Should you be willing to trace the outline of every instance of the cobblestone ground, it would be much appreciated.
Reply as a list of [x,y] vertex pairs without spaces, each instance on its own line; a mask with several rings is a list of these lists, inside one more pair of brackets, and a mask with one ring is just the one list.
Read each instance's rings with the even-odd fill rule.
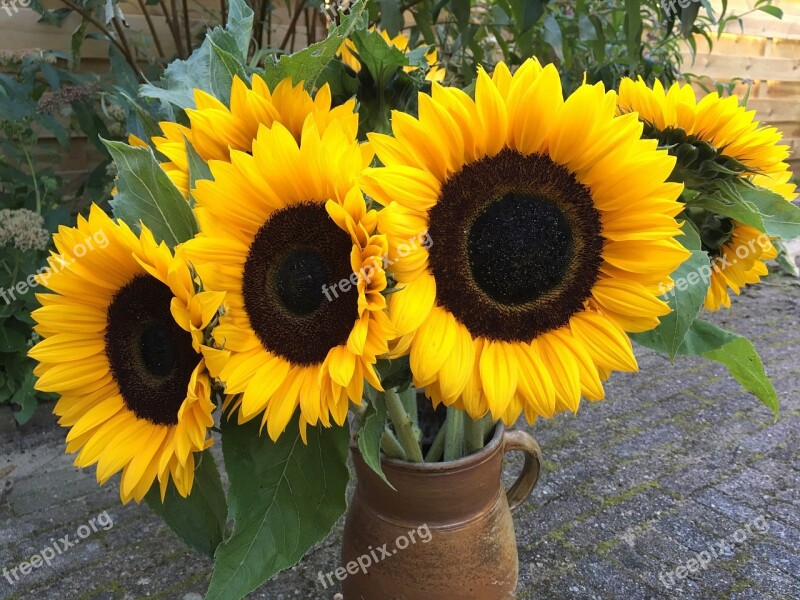
[[[800,409],[800,288],[775,276],[737,300],[733,310],[713,316],[715,321],[752,338],[761,353],[782,399],[782,419],[774,425],[768,410],[739,389],[718,364],[679,358],[675,365],[648,351],[639,352],[641,374],[614,376],[607,388],[608,401],[583,405],[577,416],[565,415],[529,428],[541,444],[547,462],[540,483],[530,500],[515,514],[520,560],[519,599],[660,598],[800,599],[800,497],[798,493]],[[200,599],[207,584],[210,562],[187,549],[144,507],[119,505],[115,486],[96,487],[93,471],[78,472],[62,452],[63,434],[44,410],[34,423],[17,432],[7,412],[0,414],[0,567],[12,568],[65,534],[75,539],[80,527],[107,510],[114,523],[107,531],[102,528],[13,585],[0,576],[0,598],[157,598]],[[341,532],[338,527],[327,542],[314,550],[298,567],[281,574],[252,596],[273,599],[331,599],[335,592],[316,588],[317,572],[335,569]],[[507,470],[509,476],[520,466],[510,459]]]

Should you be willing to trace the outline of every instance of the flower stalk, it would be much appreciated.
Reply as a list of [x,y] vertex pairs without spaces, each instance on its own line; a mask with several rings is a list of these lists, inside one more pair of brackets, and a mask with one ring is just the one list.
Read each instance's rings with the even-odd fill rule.
[[447,408],[447,416],[444,424],[445,434],[443,459],[446,461],[456,460],[465,456],[465,429],[464,427],[465,415],[464,411],[459,410],[451,406]]
[[412,418],[406,410],[402,400],[394,387],[385,391],[384,395],[386,402],[387,412],[397,434],[397,438],[403,449],[406,455],[406,460],[413,462],[423,462],[423,457],[419,442],[414,432],[414,423]]

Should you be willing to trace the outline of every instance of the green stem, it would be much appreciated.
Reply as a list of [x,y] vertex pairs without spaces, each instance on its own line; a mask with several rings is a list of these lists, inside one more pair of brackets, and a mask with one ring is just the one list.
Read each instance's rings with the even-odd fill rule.
[[419,429],[416,390],[412,385],[403,392],[398,394],[403,403],[404,408],[407,414],[411,417],[414,428]]
[[443,425],[437,433],[433,443],[425,457],[425,462],[437,462],[441,460],[444,452],[445,436],[445,428]]
[[406,454],[402,446],[395,436],[388,427],[384,431],[381,438],[381,450],[387,457],[394,458],[401,460],[407,460]]
[[367,409],[366,405],[362,404],[357,404],[351,401],[350,409],[356,417],[360,423],[362,422]]
[[33,182],[36,198],[36,213],[41,215],[42,203],[42,199],[41,194],[36,176],[36,171],[32,160],[30,155],[26,149],[22,148],[24,154],[28,164]]
[[456,460],[464,456],[464,412],[453,407],[448,407],[447,411],[447,415],[444,426],[445,430],[444,455],[444,461],[449,461]]
[[423,458],[419,443],[414,433],[413,421],[406,411],[402,401],[394,388],[385,391],[385,398],[389,417],[397,434],[398,439],[404,450],[408,460],[411,462],[422,462]]
[[484,446],[485,435],[487,427],[486,427],[488,416],[477,420],[473,420],[468,416],[464,416],[464,434],[465,454],[469,455],[481,450]]

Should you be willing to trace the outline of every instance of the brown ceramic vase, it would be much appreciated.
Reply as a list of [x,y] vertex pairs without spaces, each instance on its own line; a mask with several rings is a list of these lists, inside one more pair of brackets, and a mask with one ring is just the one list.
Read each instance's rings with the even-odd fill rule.
[[[534,439],[524,431],[509,431],[499,424],[492,438],[483,450],[465,458],[449,462],[420,464],[388,459],[382,461],[383,471],[395,489],[390,488],[364,462],[355,444],[351,446],[357,480],[356,490],[347,515],[343,538],[342,564],[346,572],[342,585],[344,600],[499,600],[514,599],[518,576],[518,556],[511,512],[525,501],[539,478],[540,450]],[[504,491],[501,479],[504,455],[512,450],[526,453],[521,475],[508,491]]]

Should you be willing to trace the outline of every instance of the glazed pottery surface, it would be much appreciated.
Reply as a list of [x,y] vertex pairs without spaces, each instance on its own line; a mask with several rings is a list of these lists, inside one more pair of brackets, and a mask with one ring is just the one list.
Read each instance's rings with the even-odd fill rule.
[[[523,431],[509,431],[499,424],[484,450],[457,461],[418,464],[390,459],[382,460],[384,474],[395,489],[390,487],[366,465],[355,445],[351,446],[357,481],[356,490],[347,515],[343,538],[342,565],[346,573],[342,582],[344,600],[499,600],[514,598],[518,575],[518,557],[511,511],[523,503],[536,484],[540,465],[540,450],[534,439]],[[525,463],[519,478],[508,491],[503,490],[501,478],[504,454],[513,451],[525,452]]]

